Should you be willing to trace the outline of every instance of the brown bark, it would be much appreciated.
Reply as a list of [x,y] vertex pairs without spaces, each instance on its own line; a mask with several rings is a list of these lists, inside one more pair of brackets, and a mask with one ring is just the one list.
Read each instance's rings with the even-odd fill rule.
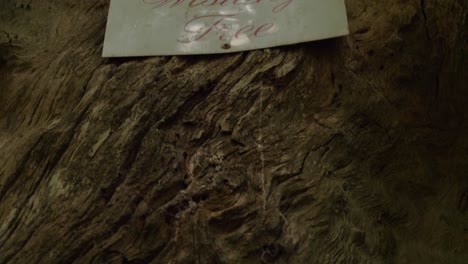
[[35,0],[1,0],[0,8],[0,263],[370,263],[468,263],[468,178],[467,79],[465,65],[467,61],[467,2],[463,0],[414,1],[347,1],[351,33],[348,37],[284,47],[226,55],[109,59],[100,58],[109,1]]

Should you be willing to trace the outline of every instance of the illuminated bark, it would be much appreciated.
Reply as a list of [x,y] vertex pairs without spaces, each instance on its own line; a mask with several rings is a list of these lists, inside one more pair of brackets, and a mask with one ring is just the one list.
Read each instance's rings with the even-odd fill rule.
[[347,1],[351,35],[347,37],[284,47],[225,55],[108,59],[100,58],[109,1],[80,1],[62,0],[40,1],[1,0],[0,5],[0,263],[262,263],[467,263],[468,176],[467,79],[466,75],[467,51],[466,1],[452,0],[426,1]]

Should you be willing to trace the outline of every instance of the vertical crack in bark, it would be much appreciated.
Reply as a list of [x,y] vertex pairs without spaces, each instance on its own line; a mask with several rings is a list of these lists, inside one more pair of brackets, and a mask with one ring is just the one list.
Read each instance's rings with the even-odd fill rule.
[[264,169],[265,165],[264,148],[263,143],[262,122],[263,110],[263,89],[260,89],[260,102],[259,123],[259,143],[257,143],[257,147],[259,148],[261,165],[261,175],[262,191],[263,211],[264,212],[266,211],[267,199],[266,188],[265,177],[265,173]]
[[430,34],[428,26],[428,18],[426,10],[426,5],[425,0],[420,0],[420,3],[423,16],[424,20],[424,24],[426,36],[428,40],[431,40]]
[[7,178],[7,179],[2,187],[1,185],[0,194],[0,201],[2,201],[4,196],[5,196],[8,191],[14,184],[18,179],[25,169],[27,165],[31,160],[33,152],[37,149],[36,148],[42,139],[44,135],[40,135],[35,142],[30,148],[26,154],[23,157],[19,163],[16,170],[11,177]]

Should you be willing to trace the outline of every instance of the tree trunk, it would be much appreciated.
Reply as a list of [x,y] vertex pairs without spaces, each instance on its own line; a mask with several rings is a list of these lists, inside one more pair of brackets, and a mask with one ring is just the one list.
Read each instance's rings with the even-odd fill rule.
[[457,263],[468,263],[468,190],[467,61],[467,0],[347,1],[351,36],[284,47],[225,55],[157,57],[147,58],[103,59],[101,53],[109,0],[0,0],[0,263]]

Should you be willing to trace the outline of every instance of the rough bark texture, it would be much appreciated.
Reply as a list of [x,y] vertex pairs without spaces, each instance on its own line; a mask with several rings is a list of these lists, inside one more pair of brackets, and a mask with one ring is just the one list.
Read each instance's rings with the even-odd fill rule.
[[466,0],[347,1],[352,36],[292,46],[225,55],[115,59],[102,59],[101,53],[108,7],[108,0],[0,0],[0,263],[468,263],[468,180],[467,71],[467,4]]

